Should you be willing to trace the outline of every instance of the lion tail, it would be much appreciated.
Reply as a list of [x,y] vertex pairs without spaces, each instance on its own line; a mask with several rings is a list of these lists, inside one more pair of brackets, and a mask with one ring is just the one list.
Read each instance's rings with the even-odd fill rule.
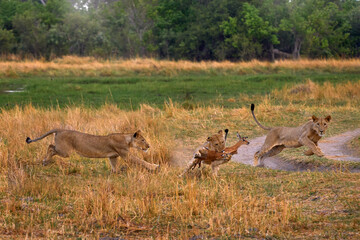
[[60,131],[59,129],[54,129],[46,133],[38,138],[32,140],[32,139],[29,138],[31,137],[27,137],[26,139],[26,143],[29,144],[29,143],[38,141],[46,137],[51,134],[56,133]]
[[255,121],[258,125],[259,126],[264,129],[267,130],[271,130],[271,129],[270,127],[266,127],[264,126],[260,123],[259,122],[256,118],[254,112],[255,105],[253,104],[251,104],[251,109],[252,115]]
[[225,138],[224,136],[225,140],[225,144],[226,142],[229,130],[227,129],[225,129]]

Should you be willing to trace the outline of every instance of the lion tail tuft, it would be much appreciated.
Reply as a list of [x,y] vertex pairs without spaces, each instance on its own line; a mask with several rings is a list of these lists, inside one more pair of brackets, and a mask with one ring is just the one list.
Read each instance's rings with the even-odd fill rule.
[[251,107],[251,112],[255,121],[258,125],[260,127],[264,129],[265,130],[271,130],[271,128],[269,127],[264,126],[259,122],[255,116],[254,112],[255,106],[252,102]]
[[27,137],[26,139],[26,143],[28,143],[29,145],[29,143],[38,141],[46,137],[51,134],[56,133],[62,130],[58,129],[54,129],[46,133],[38,138],[32,140],[32,139],[29,138],[31,137]]

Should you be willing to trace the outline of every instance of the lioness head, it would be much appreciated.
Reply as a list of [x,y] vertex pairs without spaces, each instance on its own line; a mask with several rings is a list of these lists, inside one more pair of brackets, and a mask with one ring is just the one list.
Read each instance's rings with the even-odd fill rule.
[[142,130],[139,130],[135,132],[131,139],[131,146],[135,148],[142,149],[140,150],[146,151],[148,150],[150,146],[144,137],[142,136],[141,131]]
[[328,127],[328,126],[329,121],[330,123],[331,117],[330,115],[324,118],[317,118],[317,117],[313,115],[312,117],[313,123],[313,130],[321,137],[325,135],[325,131],[326,131]]
[[209,150],[214,150],[212,151],[220,152],[224,150],[225,146],[225,138],[223,132],[223,130],[219,130],[218,133],[211,136],[207,138],[208,146]]

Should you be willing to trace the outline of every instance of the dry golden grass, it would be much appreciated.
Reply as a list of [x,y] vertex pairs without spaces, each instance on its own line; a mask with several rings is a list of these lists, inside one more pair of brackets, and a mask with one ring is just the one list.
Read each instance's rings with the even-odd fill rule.
[[279,98],[288,101],[312,100],[332,102],[341,100],[342,101],[358,101],[360,98],[360,80],[357,82],[350,82],[339,84],[333,84],[326,82],[322,84],[313,83],[309,78],[306,83],[290,87],[288,85],[280,90],[274,90],[273,94],[275,98]]
[[[188,150],[196,148],[210,134],[220,129],[230,128],[229,141],[235,141],[235,131],[251,138],[265,133],[253,122],[249,108],[225,109],[218,107],[196,108],[192,110],[186,110],[169,100],[163,110],[144,105],[137,111],[124,111],[113,105],[106,105],[99,109],[89,109],[81,107],[70,107],[63,109],[38,109],[30,105],[24,108],[0,109],[0,238],[78,238],[97,239],[101,237],[120,237],[140,239],[188,239],[195,236],[236,239],[247,238],[306,239],[358,239],[360,230],[358,223],[360,215],[360,175],[344,172],[314,173],[290,173],[257,168],[231,163],[223,167],[218,178],[213,178],[208,167],[195,171],[184,178],[177,177],[182,170],[170,166],[172,149]],[[360,114],[358,91],[354,90],[358,83],[333,86],[325,83],[326,94],[321,94],[321,87],[309,81],[303,85],[286,88],[283,93],[275,92],[266,97],[259,97],[256,109],[259,120],[269,126],[279,125],[296,126],[304,122],[313,114],[331,114],[334,118],[329,130],[330,136],[357,127]],[[74,155],[68,159],[58,158],[52,166],[43,167],[40,163],[53,136],[29,145],[25,143],[26,136],[35,137],[53,128],[65,128],[100,135],[116,132],[132,132],[141,128],[151,146],[151,152],[142,155],[149,162],[163,163],[159,174],[152,174],[122,159],[120,174],[110,174],[110,167],[107,159],[89,159]],[[275,105],[274,100],[288,100],[291,91],[308,87],[309,91],[292,93],[301,95],[293,97],[301,102]],[[308,101],[321,102],[333,95],[335,101],[317,105]],[[188,161],[190,156],[184,155],[182,162]],[[338,100],[346,103],[339,106]]]
[[148,59],[114,60],[100,60],[90,57],[66,56],[49,62],[41,60],[20,60],[15,57],[0,62],[0,76],[13,77],[28,75],[53,76],[120,76],[136,74],[145,75],[167,75],[171,76],[183,73],[191,73],[238,74],[287,71],[308,70],[312,70],[332,72],[357,72],[360,67],[360,59],[322,60],[316,60],[302,59],[297,61],[289,60],[283,60],[274,62],[274,63],[255,60],[247,62],[235,62],[225,61],[221,62],[209,61],[196,62],[186,61],[175,61]]

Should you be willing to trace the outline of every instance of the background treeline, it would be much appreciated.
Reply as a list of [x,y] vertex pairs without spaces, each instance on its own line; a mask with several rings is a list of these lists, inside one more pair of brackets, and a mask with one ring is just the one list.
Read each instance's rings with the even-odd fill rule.
[[345,57],[360,57],[360,2],[356,0],[218,0],[0,0],[0,55],[15,54],[26,57],[42,57],[49,59],[69,54],[82,56],[111,57],[148,57],[197,60],[236,60],[292,58],[303,56],[310,58]]

